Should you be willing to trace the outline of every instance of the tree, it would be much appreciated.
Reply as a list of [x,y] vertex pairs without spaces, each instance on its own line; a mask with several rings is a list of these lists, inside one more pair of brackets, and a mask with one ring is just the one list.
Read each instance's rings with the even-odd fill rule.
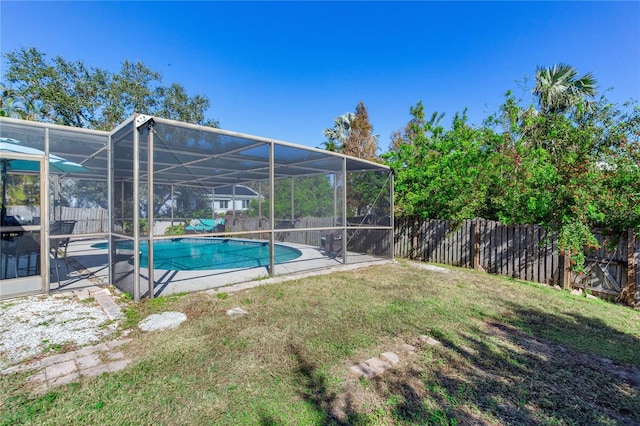
[[[217,127],[217,121],[205,118],[204,113],[211,103],[202,95],[188,96],[182,86],[176,83],[167,87],[162,85],[161,75],[139,62],[124,61],[119,72],[115,74],[103,69],[87,67],[82,61],[70,61],[58,56],[49,61],[45,54],[32,47],[19,49],[6,54],[7,67],[4,77],[8,84],[2,94],[2,115],[24,118],[76,127],[111,130],[135,112],[139,112],[192,123]],[[16,101],[28,115],[24,117],[9,108]]]
[[536,73],[536,83],[533,93],[537,98],[540,110],[544,114],[564,113],[576,106],[586,98],[595,96],[597,82],[593,74],[588,73],[577,79],[578,72],[574,68],[566,64],[559,63],[550,67],[538,67]]
[[327,139],[324,144],[326,150],[334,152],[342,152],[343,148],[351,130],[351,124],[355,117],[354,113],[348,112],[340,116],[339,116],[334,119],[334,127],[325,129],[323,133]]
[[323,132],[327,140],[323,144],[326,150],[334,152],[339,152],[348,155],[372,161],[380,161],[377,155],[378,147],[378,141],[379,135],[373,133],[373,128],[369,120],[367,109],[363,102],[359,102],[354,113],[348,112],[334,119],[334,126],[331,128],[326,128]]
[[502,122],[509,127],[505,129],[503,143],[500,148],[502,173],[500,192],[492,198],[497,207],[495,216],[504,223],[536,223],[558,232],[560,248],[579,271],[584,265],[584,247],[592,247],[598,244],[592,232],[596,227],[605,230],[614,238],[630,228],[640,229],[640,163],[637,155],[640,142],[640,111],[636,105],[628,103],[621,108],[610,103],[603,97],[584,108],[582,98],[574,97],[572,106],[545,108],[544,113],[532,114],[530,108],[522,108],[509,91],[501,111],[502,119],[489,119],[488,123]]
[[[324,134],[329,140],[323,144],[327,150],[341,153],[355,157],[378,162],[380,160],[377,154],[378,148],[378,139],[379,135],[373,134],[373,127],[369,120],[367,109],[363,102],[359,102],[354,113],[348,112],[334,119],[334,127],[325,129]],[[347,206],[350,210],[349,214],[358,216],[376,209],[381,211],[381,207],[372,205],[381,183],[379,177],[365,173],[350,173],[346,179],[347,195]],[[338,184],[342,187],[342,181]]]
[[350,123],[350,128],[342,149],[342,153],[348,155],[355,157],[372,161],[378,161],[378,135],[373,134],[373,127],[369,120],[367,109],[363,102],[359,102],[354,115]]
[[491,163],[493,139],[497,137],[492,131],[485,129],[474,129],[467,124],[466,114],[456,114],[452,123],[452,129],[446,130],[439,124],[443,115],[434,113],[430,121],[424,120],[424,108],[421,102],[410,110],[412,116],[402,137],[402,142],[396,141],[396,148],[383,156],[385,163],[394,169],[395,181],[396,211],[401,215],[457,221],[482,215],[487,206],[487,194],[490,178],[488,171]]

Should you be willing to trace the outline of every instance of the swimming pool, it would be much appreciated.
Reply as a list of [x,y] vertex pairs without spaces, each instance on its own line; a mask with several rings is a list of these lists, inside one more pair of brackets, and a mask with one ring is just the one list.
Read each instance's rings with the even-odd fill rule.
[[[176,238],[178,239],[160,240],[154,242],[154,269],[182,271],[189,270],[209,270],[264,267],[269,265],[269,243],[227,238]],[[296,259],[302,255],[301,251],[291,247],[276,244],[274,256],[276,265]],[[140,246],[141,256],[141,267],[148,268],[148,242],[141,242]],[[133,250],[133,241],[122,241],[117,244],[117,250]],[[91,247],[106,249],[108,243],[99,243]]]

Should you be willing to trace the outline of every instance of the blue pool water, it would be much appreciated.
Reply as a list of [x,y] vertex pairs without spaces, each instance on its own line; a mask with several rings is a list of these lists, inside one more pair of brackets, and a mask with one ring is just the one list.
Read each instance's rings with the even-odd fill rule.
[[[168,240],[154,241],[154,269],[171,270],[209,270],[260,267],[269,266],[269,243],[223,238],[180,238]],[[275,244],[275,264],[287,262],[299,257],[303,253],[295,248]],[[147,242],[141,242],[141,267],[148,267],[148,246]],[[117,250],[131,250],[133,246],[133,241],[122,241],[117,244]],[[99,243],[91,247],[107,249],[107,243]]]

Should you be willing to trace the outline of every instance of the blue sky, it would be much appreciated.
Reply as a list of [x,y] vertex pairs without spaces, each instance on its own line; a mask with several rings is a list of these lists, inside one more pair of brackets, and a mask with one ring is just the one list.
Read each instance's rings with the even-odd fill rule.
[[206,95],[212,103],[207,115],[220,121],[222,128],[310,146],[320,146],[325,139],[322,132],[338,115],[354,110],[358,102],[364,101],[382,150],[387,149],[392,131],[403,128],[409,119],[409,108],[422,99],[427,111],[446,112],[444,123],[449,124],[455,112],[467,108],[471,124],[478,124],[498,108],[508,88],[520,95],[531,89],[536,66],[565,62],[577,68],[580,74],[594,72],[601,91],[613,88],[606,96],[616,102],[640,98],[640,2],[232,2],[16,2],[3,0],[0,4],[0,49],[3,54],[21,47],[36,47],[50,57],[57,56],[117,72],[125,59],[140,60],[163,75],[163,84],[181,83],[189,93]]

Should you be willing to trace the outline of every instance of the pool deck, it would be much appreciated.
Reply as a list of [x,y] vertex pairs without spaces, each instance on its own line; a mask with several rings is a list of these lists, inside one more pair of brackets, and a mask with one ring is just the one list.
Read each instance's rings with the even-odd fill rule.
[[[244,283],[266,281],[270,279],[268,267],[194,271],[155,270],[154,297],[179,293],[219,289],[223,287]],[[69,270],[68,275],[64,262],[60,261],[59,266],[61,277],[61,282],[59,287],[54,271],[52,275],[51,292],[75,290],[98,285],[109,285],[107,258],[107,250],[93,247],[92,246],[105,240],[72,240],[68,248]],[[301,256],[291,261],[275,265],[275,277],[330,272],[334,270],[348,269],[386,262],[391,260],[370,255],[347,252],[348,266],[344,264],[342,258],[328,255],[318,247],[289,243],[277,243],[296,248],[302,252]],[[147,268],[141,268],[141,297],[147,296],[148,290],[147,278],[149,273]],[[51,269],[56,270],[52,264]]]

